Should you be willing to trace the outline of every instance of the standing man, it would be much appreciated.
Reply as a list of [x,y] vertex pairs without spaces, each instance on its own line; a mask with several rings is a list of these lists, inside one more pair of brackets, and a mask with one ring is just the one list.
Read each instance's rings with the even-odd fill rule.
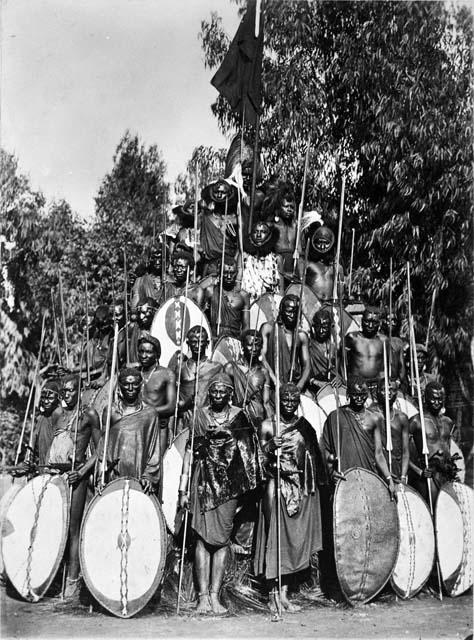
[[381,335],[388,340],[390,336],[390,328],[391,330],[391,342],[389,346],[390,350],[390,377],[404,382],[406,375],[406,369],[405,364],[404,351],[407,346],[407,342],[400,337],[400,332],[401,322],[397,313],[391,313],[387,312],[381,325]]
[[[60,411],[55,411],[52,416],[53,438],[48,455],[48,464],[70,464],[75,452],[75,465],[78,470],[84,465],[88,446],[91,441],[97,446],[100,435],[100,425],[98,413],[91,407],[83,408],[79,398],[79,378],[76,374],[63,377],[61,394],[65,407]],[[68,479],[73,488],[70,512],[68,575],[65,593],[65,598],[74,598],[79,592],[80,569],[79,558],[79,537],[87,490],[87,474],[79,476],[76,470],[71,470]],[[77,438],[74,434],[77,426]]]
[[186,292],[186,281],[187,275],[189,272],[188,293],[188,297],[200,307],[202,304],[203,293],[200,287],[191,283],[191,278],[194,266],[194,260],[191,252],[181,250],[175,251],[171,259],[172,278],[167,278],[162,286],[158,300],[158,306],[162,306],[165,302],[171,298],[183,295],[184,296]]
[[258,527],[254,570],[257,576],[263,574],[271,585],[270,607],[279,610],[277,582],[278,572],[276,485],[276,451],[280,448],[281,487],[280,530],[281,541],[280,545],[282,582],[281,607],[287,611],[294,612],[300,609],[288,600],[288,583],[291,575],[310,567],[311,556],[322,549],[322,538],[321,517],[318,484],[325,484],[325,468],[314,430],[306,419],[297,415],[301,391],[292,383],[282,384],[280,393],[281,431],[277,437],[275,419],[264,421],[261,428],[260,441],[266,460],[267,481],[263,501],[263,514]]
[[[237,285],[238,268],[234,259],[226,258],[224,262],[223,271],[222,291],[219,281],[204,290],[204,298],[209,310],[209,315],[212,332],[215,337],[227,335],[238,339],[242,332],[249,328],[249,319],[250,296]],[[219,311],[220,313],[220,325],[219,322]]]
[[379,376],[383,375],[383,342],[382,338],[378,333],[380,322],[380,313],[378,309],[374,307],[367,307],[363,313],[361,323],[362,331],[351,332],[347,335],[345,344],[348,357],[348,376],[357,376],[364,379],[374,401],[376,397],[378,380]]
[[[310,250],[305,282],[306,284],[321,302],[332,300],[333,296],[334,279],[335,275],[334,254],[333,250],[335,241],[334,232],[328,227],[323,225],[317,228],[310,237]],[[339,276],[343,278],[343,272],[342,267],[339,267]]]
[[263,203],[263,216],[266,221],[278,230],[278,236],[275,251],[281,258],[281,263],[282,271],[288,274],[292,274],[293,270],[293,257],[295,249],[297,235],[296,202],[293,186],[287,182],[280,181],[269,185],[266,196]]
[[[308,337],[305,331],[297,329],[298,311],[299,300],[297,296],[292,294],[286,294],[281,301],[278,320],[278,343],[279,353],[280,383],[296,381],[299,389],[303,390],[310,376],[310,366],[308,342]],[[261,330],[263,341],[262,355],[264,364],[266,365],[274,384],[276,380],[275,367],[276,337],[275,323],[264,323]],[[296,339],[295,354],[295,364],[291,381],[290,377],[293,345]]]
[[[244,413],[238,408],[230,405],[233,390],[232,381],[225,373],[218,373],[209,383],[209,406],[197,410],[196,416],[193,458],[195,463],[191,469],[191,455],[189,447],[185,454],[180,485],[180,506],[189,508],[192,515],[192,527],[197,537],[195,553],[195,568],[198,586],[197,613],[225,614],[226,610],[219,601],[219,597],[225,571],[229,545],[239,498],[257,487],[263,477],[260,464],[258,440]],[[188,478],[191,473],[191,491],[187,494]]]
[[159,340],[150,335],[143,335],[138,342],[138,357],[143,381],[142,398],[145,404],[154,408],[159,417],[160,437],[160,448],[163,455],[171,438],[168,428],[169,418],[173,414],[176,402],[176,396],[175,375],[170,369],[160,366],[159,361],[161,354],[161,346]]
[[315,313],[313,320],[309,342],[309,351],[311,371],[310,376],[309,385],[311,389],[315,394],[330,381],[335,379],[339,373],[336,370],[336,347],[331,337],[332,321],[332,317],[330,311],[325,307]]
[[140,301],[146,298],[151,298],[157,302],[162,284],[163,258],[163,244],[161,243],[152,248],[150,258],[146,268],[146,272],[136,278],[131,290],[130,305],[133,311],[137,307]]
[[282,260],[281,256],[276,253],[275,248],[278,237],[278,230],[263,221],[255,221],[252,226],[249,235],[244,237],[244,247],[242,283],[243,289],[249,293],[251,303],[255,302],[258,298],[266,293],[277,293],[283,289]]
[[138,343],[141,336],[145,334],[149,334],[157,308],[155,301],[149,297],[142,300],[137,308],[137,314],[136,321],[130,325],[129,338],[129,352],[130,362],[136,364],[138,363]]
[[427,469],[424,462],[421,418],[419,413],[411,419],[409,425],[416,449],[417,459],[410,461],[410,483],[424,498],[428,500],[428,492],[426,478],[430,480],[432,498],[435,503],[439,490],[444,483],[456,478],[457,468],[450,454],[450,442],[453,423],[451,419],[443,414],[442,410],[444,406],[445,395],[443,386],[439,383],[431,381],[426,385],[424,403],[424,418],[429,464]]
[[[407,484],[408,480],[408,470],[410,458],[409,443],[409,423],[407,415],[395,408],[395,402],[397,398],[398,388],[398,382],[393,379],[389,381],[389,396],[390,418],[392,445],[393,448],[391,456],[392,464],[392,476],[402,483]],[[388,465],[388,452],[386,448],[387,440],[385,412],[385,381],[383,378],[379,380],[377,390],[377,402],[370,406],[371,411],[378,411],[383,417],[380,427],[383,451]]]
[[[354,467],[359,467],[377,473],[377,469],[387,483],[393,500],[395,493],[395,486],[383,452],[381,432],[383,419],[381,415],[366,408],[365,403],[369,395],[366,381],[359,377],[351,377],[348,382],[347,392],[349,399],[349,405],[341,407],[330,413],[325,423],[323,431],[323,445],[329,472],[334,482],[339,478],[344,476],[344,471]],[[338,450],[340,453],[339,470],[337,465]]]
[[47,464],[49,451],[54,435],[53,419],[56,419],[62,412],[60,405],[60,385],[56,380],[46,381],[41,391],[39,409],[39,413],[34,428],[31,454],[33,462],[37,461],[39,466],[43,466]]

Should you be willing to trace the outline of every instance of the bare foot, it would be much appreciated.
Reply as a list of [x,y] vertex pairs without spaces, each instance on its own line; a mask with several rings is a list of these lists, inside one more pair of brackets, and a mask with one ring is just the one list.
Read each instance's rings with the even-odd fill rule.
[[217,615],[222,615],[227,613],[228,611],[225,607],[221,605],[218,598],[218,594],[215,592],[211,591],[209,597],[213,613]]
[[198,601],[196,609],[196,613],[199,614],[206,614],[212,612],[209,595],[206,593],[204,594],[200,594],[198,597]]
[[282,592],[281,598],[281,602],[283,607],[287,612],[291,613],[295,613],[301,611],[301,607],[298,605],[291,603],[288,598],[286,589],[285,591],[284,589]]

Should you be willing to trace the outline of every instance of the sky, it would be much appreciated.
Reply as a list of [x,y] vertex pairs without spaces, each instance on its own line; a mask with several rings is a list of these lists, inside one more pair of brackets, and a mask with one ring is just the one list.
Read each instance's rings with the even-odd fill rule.
[[209,107],[218,95],[210,83],[212,72],[205,69],[198,35],[201,21],[216,10],[222,17],[225,31],[231,38],[238,27],[237,5],[229,0],[1,0],[0,145],[17,156],[21,171],[29,176],[33,187],[41,189],[48,198],[65,198],[80,215],[90,218],[94,209],[94,199],[103,176],[112,168],[112,156],[121,137],[127,129],[139,135],[145,144],[158,144],[168,165],[168,178],[171,182],[184,169],[194,147],[199,145],[228,146],[228,141],[220,133]]

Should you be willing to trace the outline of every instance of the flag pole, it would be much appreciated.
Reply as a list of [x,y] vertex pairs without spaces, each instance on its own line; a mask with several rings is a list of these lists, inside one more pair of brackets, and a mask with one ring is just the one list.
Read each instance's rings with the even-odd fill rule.
[[298,212],[298,216],[296,233],[295,248],[293,256],[293,274],[296,274],[299,254],[299,247],[301,239],[301,227],[303,214],[308,168],[309,163],[310,141],[310,134],[308,134],[305,157],[303,177],[301,197]]
[[[281,506],[281,450],[278,446],[276,451],[277,457],[277,473],[276,484],[277,532],[277,562],[278,592],[279,596],[278,601],[278,614],[281,619],[282,615],[282,605],[281,601],[282,591],[281,551],[281,516],[280,512]],[[278,438],[280,435],[280,361],[279,344],[279,326],[278,321],[275,324],[275,373],[276,377],[275,386],[275,434]]]
[[195,170],[194,175],[195,186],[194,217],[194,241],[193,254],[194,262],[193,281],[196,282],[197,280],[197,271],[198,249],[197,243],[198,231],[198,211],[199,189],[199,162],[196,158]]
[[255,136],[253,152],[253,164],[252,181],[250,199],[250,208],[248,228],[249,235],[252,229],[254,212],[255,202],[255,197],[257,176],[258,162],[258,149],[260,126],[260,115],[256,113]]
[[130,347],[129,346],[128,307],[128,283],[127,260],[126,250],[127,249],[123,248],[124,266],[124,303],[125,325],[125,338],[126,356],[126,360],[127,366],[129,365],[130,355],[129,351]]

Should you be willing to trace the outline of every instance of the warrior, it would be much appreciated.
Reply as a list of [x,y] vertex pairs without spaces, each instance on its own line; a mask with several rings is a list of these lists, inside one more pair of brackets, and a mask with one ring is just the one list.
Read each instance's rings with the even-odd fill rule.
[[296,203],[293,186],[286,182],[279,181],[275,184],[270,184],[263,205],[263,214],[267,222],[278,230],[278,236],[275,251],[281,258],[281,263],[282,271],[291,274],[293,270],[293,257],[295,249],[297,236]]
[[[409,444],[409,423],[407,415],[396,408],[395,403],[398,391],[398,381],[392,378],[389,382],[389,400],[392,449],[391,457],[392,467],[392,476],[406,485],[408,481],[408,470],[410,457]],[[389,458],[386,446],[387,441],[385,407],[385,381],[382,377],[378,382],[377,393],[377,402],[370,406],[371,411],[377,411],[382,414],[383,420],[380,425],[383,450],[388,463]]]
[[[212,361],[206,356],[206,352],[209,342],[209,337],[205,328],[196,325],[187,331],[186,340],[187,344],[191,353],[191,357],[184,359],[181,370],[180,391],[178,405],[183,418],[183,428],[187,428],[192,418],[192,407],[195,402],[197,407],[201,407],[208,401],[208,391],[210,382],[214,376],[222,370],[222,365]],[[179,369],[178,364],[175,364],[175,372],[178,373]],[[199,384],[196,390],[196,376]]]
[[194,224],[195,202],[187,200],[183,205],[176,206],[172,210],[176,217],[177,225],[178,230],[175,237],[173,248],[178,250],[183,249],[192,253],[197,242],[198,250],[198,259],[199,261],[200,239],[199,237],[200,233],[199,225],[200,221],[199,209],[198,212],[198,221],[197,238],[195,235]]
[[330,311],[326,308],[322,308],[314,314],[309,343],[309,351],[311,370],[309,385],[315,394],[330,381],[336,381],[337,374],[335,366],[335,345],[331,338],[332,318]]
[[[278,334],[279,366],[280,374],[279,379],[280,383],[291,381],[290,376],[293,354],[293,348],[295,348],[293,373],[292,378],[297,381],[297,385],[301,392],[305,386],[310,376],[310,365],[307,333],[297,328],[298,310],[299,300],[296,295],[288,294],[281,300],[277,322],[279,330]],[[264,323],[261,331],[263,340],[262,357],[272,379],[275,384],[276,378],[275,370],[276,328],[276,323]]]
[[[86,345],[86,353],[84,358],[88,360],[89,371],[91,382],[90,386],[97,389],[103,386],[109,376],[109,368],[111,361],[111,354],[113,343],[113,324],[108,305],[99,305],[94,314],[94,318],[92,326],[89,332],[89,339]],[[79,373],[79,370],[74,370],[73,373]]]
[[118,336],[117,351],[119,368],[125,364],[127,355],[126,350],[125,307],[124,300],[118,299],[113,302],[113,317],[114,323],[117,323],[119,331],[118,332]]
[[400,337],[400,332],[401,322],[397,313],[389,313],[387,312],[383,318],[381,325],[381,334],[388,339],[391,331],[390,354],[390,377],[404,382],[406,376],[406,372],[404,354],[404,350],[408,343]]
[[203,275],[218,274],[219,262],[222,258],[222,252],[225,236],[224,256],[228,258],[237,259],[238,255],[237,228],[237,219],[235,214],[236,198],[236,189],[224,180],[219,180],[202,189],[202,201],[205,210],[201,220],[201,242],[204,264]]
[[[333,250],[335,239],[333,231],[328,227],[323,225],[317,228],[312,234],[310,238],[310,242],[309,259],[307,267],[305,282],[307,285],[320,301],[327,301],[333,299],[334,287],[334,278],[335,270]],[[339,277],[343,277],[343,272],[342,267],[339,267]]]
[[57,464],[70,466],[74,456],[75,460],[75,468],[68,473],[68,481],[73,486],[70,515],[69,532],[69,550],[68,575],[64,597],[73,598],[79,593],[80,568],[79,559],[79,539],[80,529],[87,491],[87,473],[79,475],[78,471],[85,462],[87,449],[91,441],[97,446],[100,435],[100,425],[98,413],[91,407],[83,408],[79,399],[79,377],[73,374],[63,377],[61,393],[64,405],[62,411],[54,411],[52,418],[53,436],[47,457],[47,464],[53,466]]
[[364,379],[371,393],[373,399],[375,400],[378,381],[379,376],[383,374],[383,341],[381,337],[378,333],[380,322],[380,313],[378,309],[374,307],[367,307],[363,313],[361,323],[362,331],[351,332],[346,337],[345,345],[348,356],[348,376],[359,376]]
[[293,383],[286,383],[281,386],[280,397],[280,436],[276,430],[275,419],[263,421],[260,433],[260,440],[266,461],[267,481],[262,504],[262,516],[258,524],[254,570],[257,575],[264,575],[272,586],[270,606],[279,609],[277,588],[275,583],[278,576],[276,485],[276,450],[280,449],[281,488],[280,523],[280,554],[282,581],[281,607],[291,613],[301,609],[288,600],[288,583],[290,576],[310,566],[311,556],[322,549],[322,537],[321,516],[318,484],[325,484],[325,468],[314,430],[306,419],[297,415],[301,392]]
[[430,479],[432,499],[434,503],[441,487],[445,482],[455,479],[457,470],[455,463],[450,454],[450,447],[451,433],[453,429],[453,423],[451,419],[443,414],[445,395],[443,386],[439,382],[431,381],[426,386],[423,405],[424,411],[424,422],[429,462],[428,469],[424,465],[422,427],[420,413],[411,418],[409,425],[410,430],[416,450],[416,458],[410,461],[410,482],[423,497],[428,498],[428,492],[426,478]]
[[[192,527],[197,537],[195,552],[195,569],[198,586],[198,596],[197,613],[225,614],[226,610],[218,600],[225,572],[228,550],[239,498],[256,488],[263,478],[260,462],[258,440],[254,430],[242,410],[230,405],[233,390],[232,381],[225,373],[218,373],[209,383],[209,406],[197,409],[194,436],[193,458],[195,463],[191,469],[190,442],[185,454],[180,482],[180,507],[188,507],[192,515]],[[188,478],[191,473],[190,493],[188,495]]]
[[140,301],[150,298],[157,302],[159,296],[162,283],[163,257],[163,248],[162,244],[157,244],[151,251],[149,262],[146,268],[146,272],[136,278],[131,290],[131,294],[130,303],[132,310],[136,309]]
[[39,466],[43,466],[47,464],[49,451],[54,435],[53,420],[63,412],[60,406],[60,383],[54,380],[45,382],[41,392],[39,407],[39,412],[33,433],[32,448],[33,461],[37,461]]
[[383,452],[381,434],[383,419],[380,413],[366,409],[365,404],[369,394],[366,382],[363,378],[354,376],[349,378],[347,390],[349,405],[341,407],[330,413],[324,425],[323,432],[323,446],[330,475],[334,482],[340,478],[344,478],[344,471],[354,467],[364,468],[375,473],[379,471],[387,483],[392,500],[395,494],[395,486]]
[[149,334],[157,308],[155,300],[151,298],[146,298],[138,304],[137,311],[136,322],[132,323],[131,322],[129,334],[129,355],[131,363],[138,363],[138,341],[143,334]]
[[232,378],[234,386],[234,403],[246,411],[253,422],[262,420],[273,415],[273,411],[270,400],[270,376],[262,361],[261,355],[263,344],[263,340],[259,331],[253,330],[248,330],[243,333],[241,340],[241,358],[236,362],[229,362],[225,367],[224,371]]
[[275,293],[283,289],[282,265],[281,258],[275,251],[275,247],[278,233],[276,229],[272,229],[266,222],[258,221],[253,224],[250,234],[244,240],[244,253],[242,283],[242,288],[249,293],[251,302],[268,292]]
[[187,296],[201,307],[203,293],[199,286],[194,286],[190,283],[190,279],[194,266],[194,260],[191,252],[181,250],[175,251],[171,259],[171,265],[173,277],[166,279],[161,289],[158,301],[158,306],[160,306],[169,299],[175,297],[185,295],[186,289],[187,275],[189,275]]
[[[424,396],[426,387],[429,382],[438,382],[437,376],[428,371],[428,353],[425,345],[418,343],[416,345],[416,355],[418,363],[418,367],[422,399]],[[406,375],[402,385],[402,391],[408,395],[413,397],[414,402],[417,402],[415,387],[416,384],[414,371],[411,371],[410,362],[410,347],[405,343],[404,352]],[[413,384],[413,391],[412,388],[412,382]]]
[[163,454],[171,438],[171,434],[168,431],[169,417],[173,414],[176,402],[175,375],[170,369],[160,366],[159,361],[161,354],[161,346],[159,340],[150,335],[143,335],[138,342],[138,358],[143,381],[142,398],[144,403],[154,408],[159,417],[160,437],[160,449]]
[[204,292],[204,298],[209,306],[209,314],[212,331],[214,336],[218,337],[226,335],[238,338],[242,332],[248,329],[249,325],[249,315],[250,299],[249,294],[242,290],[237,286],[236,279],[237,281],[238,268],[235,260],[227,258],[224,262],[223,271],[222,289],[218,282],[214,285],[208,286]]

